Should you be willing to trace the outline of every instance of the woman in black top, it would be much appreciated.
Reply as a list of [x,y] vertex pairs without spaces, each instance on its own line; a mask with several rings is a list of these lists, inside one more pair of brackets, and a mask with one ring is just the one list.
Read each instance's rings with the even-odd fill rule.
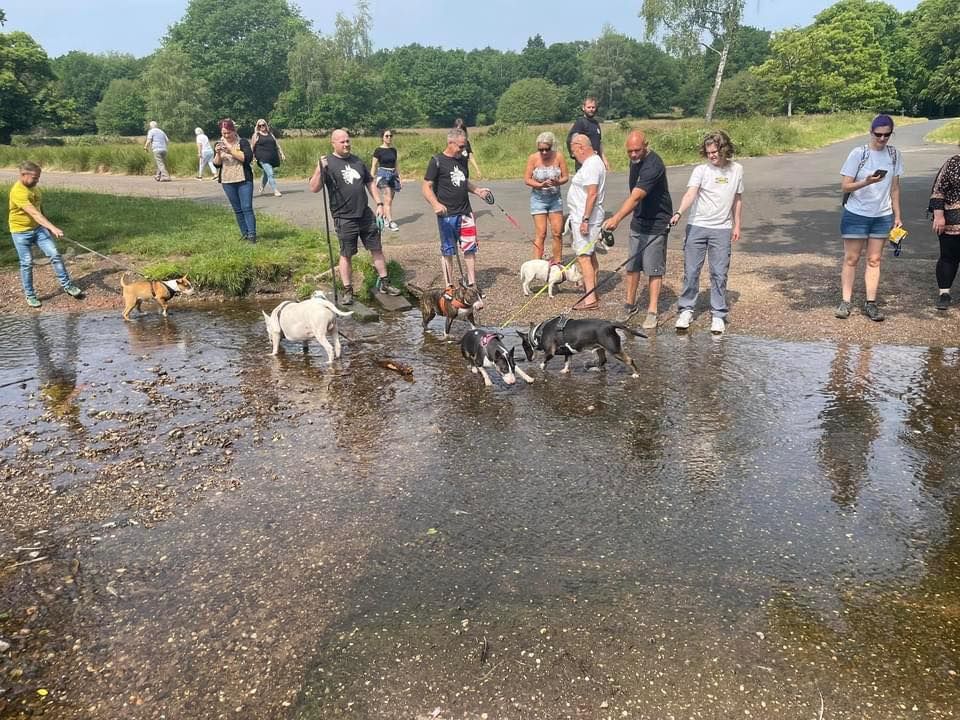
[[275,196],[280,198],[281,194],[277,187],[274,175],[275,170],[285,158],[281,147],[265,119],[259,119],[256,124],[256,128],[250,142],[256,160],[262,171],[260,190],[261,195],[265,193],[267,184],[271,187]]
[[453,127],[462,130],[467,137],[463,154],[463,156],[470,164],[471,162],[476,173],[476,179],[482,179],[482,174],[477,161],[470,142],[468,138],[468,130],[465,121],[461,118],[457,118],[454,122]]
[[394,194],[401,190],[397,151],[392,144],[393,131],[387,128],[382,134],[382,144],[374,150],[370,173],[377,178],[377,186],[381,191],[381,196],[384,204],[383,216],[387,225],[391,231],[398,231],[399,227],[392,217],[392,203]]
[[937,310],[946,311],[951,303],[950,291],[960,265],[960,154],[956,154],[944,163],[937,175],[933,186],[929,203],[929,210],[933,215],[932,230],[938,235],[940,246],[940,255],[936,267],[936,276],[939,292],[936,304]]

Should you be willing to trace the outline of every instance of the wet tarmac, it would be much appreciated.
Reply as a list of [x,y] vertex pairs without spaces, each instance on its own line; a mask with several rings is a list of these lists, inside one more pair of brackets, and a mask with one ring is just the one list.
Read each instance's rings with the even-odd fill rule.
[[[331,368],[317,345],[274,358],[256,305],[177,307],[166,321],[154,315],[123,324],[114,313],[0,319],[0,499],[0,641],[0,717],[287,718],[952,718],[960,707],[960,408],[960,353],[955,349],[791,343],[697,332],[627,342],[643,373],[636,381],[615,359],[600,373],[575,357],[570,375],[529,366],[535,384],[487,388],[462,365],[457,344],[442,340],[439,323],[424,336],[413,313],[370,326],[344,323],[344,356]],[[385,357],[413,366],[412,381],[377,365]]]

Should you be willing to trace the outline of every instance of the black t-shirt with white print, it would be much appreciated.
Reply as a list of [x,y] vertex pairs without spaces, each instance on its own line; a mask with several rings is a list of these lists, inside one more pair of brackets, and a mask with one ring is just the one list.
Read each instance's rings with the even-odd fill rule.
[[441,153],[432,157],[428,164],[424,179],[432,184],[434,193],[438,201],[447,208],[448,215],[468,215],[473,211],[470,204],[468,186],[469,172],[466,159],[459,155],[451,158]]
[[331,213],[335,218],[359,219],[363,217],[368,210],[367,187],[372,178],[368,168],[359,157],[352,154],[345,158],[341,158],[334,154],[326,155],[327,166],[324,179],[330,195]]

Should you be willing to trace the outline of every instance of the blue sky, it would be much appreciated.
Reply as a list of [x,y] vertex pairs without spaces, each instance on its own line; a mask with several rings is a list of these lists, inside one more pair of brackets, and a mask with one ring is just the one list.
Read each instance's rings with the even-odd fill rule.
[[[590,4],[572,0],[537,1],[533,0],[483,0],[478,3],[432,0],[371,0],[374,17],[373,42],[378,49],[412,43],[469,49],[489,46],[503,50],[522,50],[528,37],[539,32],[547,43],[597,38],[606,22],[625,34],[642,39],[644,27],[637,13],[642,0],[599,0]],[[3,31],[20,30],[28,32],[53,58],[74,49],[90,52],[122,52],[142,56],[155,50],[168,27],[182,17],[188,0],[0,0],[0,6],[8,15]],[[810,23],[816,13],[834,3],[828,0],[746,0],[745,24],[773,30]],[[304,16],[321,32],[330,32],[336,11],[353,14],[354,0],[302,0],[298,3]],[[894,0],[890,3],[902,11],[915,8],[919,0]]]

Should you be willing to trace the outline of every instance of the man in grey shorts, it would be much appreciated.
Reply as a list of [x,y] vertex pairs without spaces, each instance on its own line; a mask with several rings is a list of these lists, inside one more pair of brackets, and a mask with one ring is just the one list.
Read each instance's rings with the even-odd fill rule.
[[629,187],[630,194],[621,207],[602,227],[612,232],[626,216],[631,214],[629,256],[626,268],[627,276],[625,309],[629,316],[638,310],[636,297],[641,273],[647,273],[649,289],[648,311],[642,325],[644,329],[657,328],[659,296],[666,267],[666,246],[672,212],[672,201],[670,197],[665,165],[660,157],[650,149],[643,131],[633,130],[627,137],[626,148],[630,161]]

